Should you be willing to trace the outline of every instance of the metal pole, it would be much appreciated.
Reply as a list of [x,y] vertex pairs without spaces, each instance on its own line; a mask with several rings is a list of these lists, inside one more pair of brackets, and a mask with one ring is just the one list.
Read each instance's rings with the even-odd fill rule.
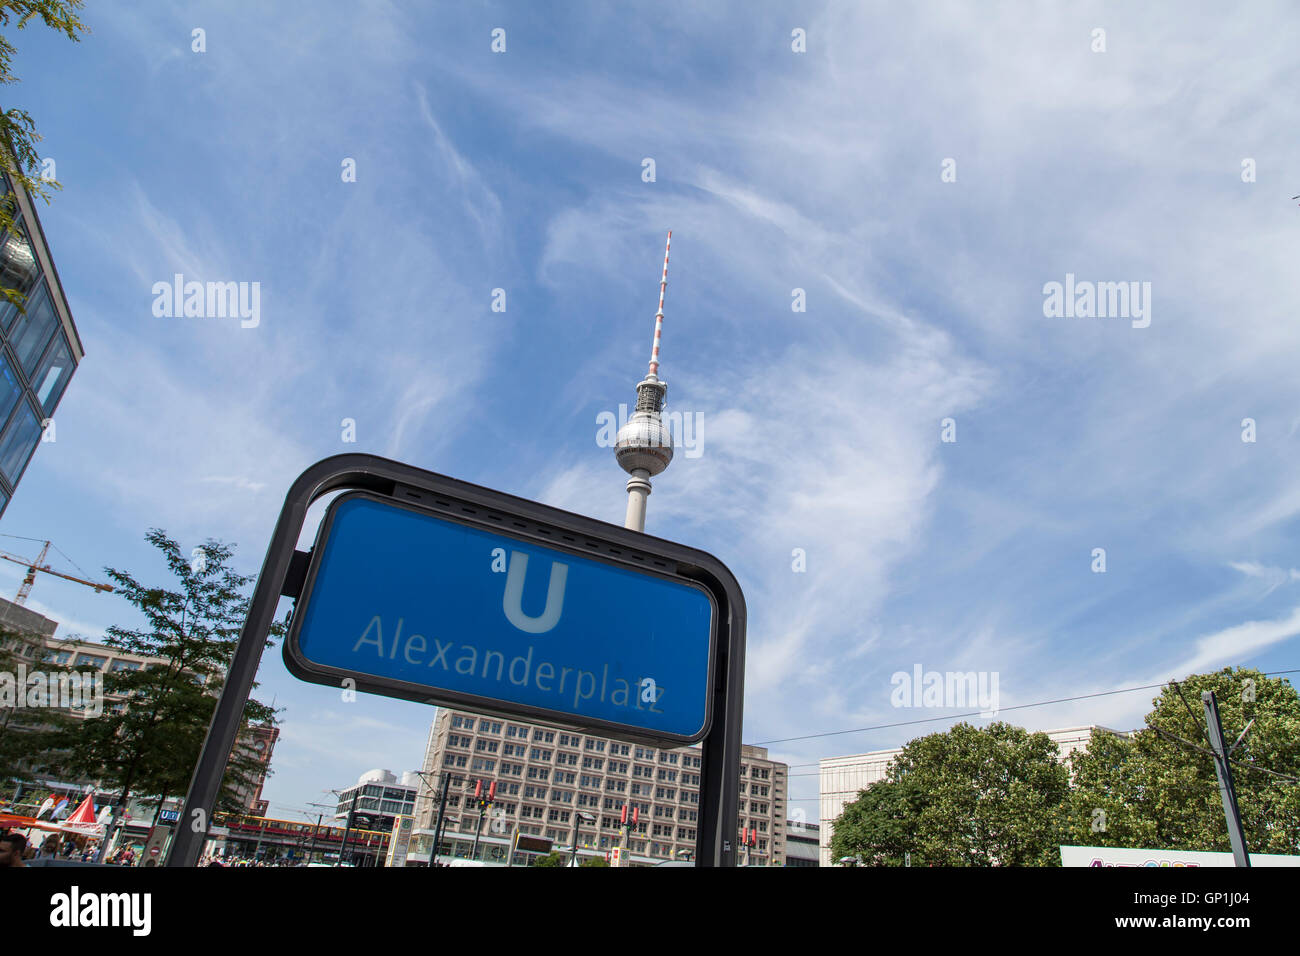
[[1216,699],[1212,691],[1204,691],[1202,695],[1210,741],[1214,755],[1215,768],[1227,824],[1228,834],[1236,867],[1251,867],[1240,818],[1232,773],[1224,740]]
[[481,826],[484,814],[484,802],[480,799],[478,817],[476,825],[476,830],[470,860],[477,860],[477,852],[481,830]]
[[308,853],[308,863],[312,862],[314,855],[319,828],[323,813],[318,813],[318,818],[313,828],[310,846]]
[[578,826],[579,818],[575,809],[574,814],[574,823],[572,843],[571,854],[571,866],[576,865],[576,856],[578,832]]
[[430,858],[430,867],[436,866],[436,862],[439,851],[445,816],[445,812],[451,776],[444,773],[438,813],[434,831],[434,840]]
[[346,848],[355,813],[357,801],[361,788],[361,784],[360,783],[354,793],[350,809],[346,818],[345,831],[342,841],[336,866],[341,866]]

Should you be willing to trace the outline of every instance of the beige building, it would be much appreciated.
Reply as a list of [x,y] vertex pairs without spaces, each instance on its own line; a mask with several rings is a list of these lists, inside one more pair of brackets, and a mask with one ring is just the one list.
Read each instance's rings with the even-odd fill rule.
[[[436,823],[442,774],[451,775],[441,849],[442,858],[470,858],[478,831],[476,859],[504,865],[515,834],[550,840],[555,849],[571,849],[576,828],[578,857],[605,856],[621,839],[620,818],[623,805],[638,808],[638,823],[630,834],[628,853],[632,865],[652,865],[669,860],[694,858],[700,810],[701,754],[699,747],[660,749],[616,741],[606,737],[441,708],[430,728],[423,767],[426,783],[415,800],[415,835],[408,860],[428,863]],[[742,828],[756,830],[749,865],[784,865],[787,765],[768,760],[765,748],[742,747],[739,804],[734,844],[740,845]],[[481,819],[472,799],[475,780],[497,784],[496,801]],[[513,865],[526,865],[535,852],[516,852]],[[744,864],[743,849],[736,858]]]
[[[839,816],[845,805],[857,799],[861,790],[885,778],[889,765],[902,751],[901,747],[855,755],[821,759],[820,764],[820,804],[819,861],[821,866],[833,865],[829,855],[833,821]],[[1098,726],[1089,725],[1045,732],[1057,744],[1059,758],[1068,764],[1070,756],[1075,750],[1086,748],[1094,729],[1121,736],[1129,734]]]

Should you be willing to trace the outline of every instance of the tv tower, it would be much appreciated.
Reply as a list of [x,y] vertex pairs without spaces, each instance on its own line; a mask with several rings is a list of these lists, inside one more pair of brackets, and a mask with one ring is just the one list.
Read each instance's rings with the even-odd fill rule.
[[618,463],[630,476],[627,482],[628,500],[625,527],[644,533],[646,500],[651,491],[650,477],[657,475],[667,468],[672,458],[672,440],[669,431],[662,423],[661,416],[667,385],[658,378],[660,346],[664,313],[663,309],[671,235],[670,229],[667,239],[658,308],[648,374],[637,386],[637,400],[633,415],[618,432],[615,450]]

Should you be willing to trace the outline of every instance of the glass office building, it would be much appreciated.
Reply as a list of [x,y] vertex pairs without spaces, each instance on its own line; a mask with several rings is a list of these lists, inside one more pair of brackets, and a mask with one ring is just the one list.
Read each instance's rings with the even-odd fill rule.
[[4,513],[41,439],[46,423],[51,419],[84,352],[34,207],[25,190],[0,172],[0,183],[15,223],[0,239],[0,287],[15,290],[24,296],[22,310],[0,296],[0,516]]

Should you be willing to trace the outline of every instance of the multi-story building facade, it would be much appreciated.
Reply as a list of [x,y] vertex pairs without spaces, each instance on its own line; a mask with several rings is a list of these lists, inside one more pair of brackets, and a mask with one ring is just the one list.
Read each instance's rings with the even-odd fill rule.
[[[856,800],[863,789],[885,778],[889,765],[902,751],[901,747],[855,755],[821,759],[820,764],[820,817],[819,850],[821,866],[831,866],[830,845],[833,824],[847,804]],[[1077,750],[1086,749],[1094,729],[1120,736],[1129,736],[1125,733],[1104,727],[1089,725],[1046,731],[1047,735],[1057,746],[1059,759],[1069,764],[1071,754]]]
[[84,352],[34,204],[22,186],[0,172],[0,188],[13,220],[13,227],[0,234],[0,287],[16,291],[22,297],[23,309],[0,297],[0,516],[4,512],[42,436],[56,436],[51,429],[55,411]]
[[[415,835],[409,860],[427,863],[438,814],[441,780],[445,774],[450,780],[440,852],[443,857],[474,857],[504,864],[515,835],[539,837],[572,852],[576,833],[576,857],[602,856],[621,843],[620,817],[624,806],[637,809],[639,820],[628,835],[628,860],[635,866],[694,858],[700,815],[701,752],[698,747],[659,749],[613,740],[607,737],[442,708],[431,725],[424,761],[425,782],[414,805]],[[739,845],[742,829],[754,829],[756,838],[749,855],[750,865],[784,865],[788,767],[768,759],[764,748],[742,747],[739,808],[734,845]],[[482,811],[472,803],[475,781],[496,782],[496,803]],[[513,864],[526,864],[531,853],[516,853]]]
[[818,867],[820,854],[819,847],[819,825],[807,823],[797,820],[787,820],[786,867]]
[[261,796],[269,770],[274,748],[281,730],[273,725],[253,725],[249,726],[247,733],[237,738],[236,747],[243,755],[256,761],[260,767],[258,775],[236,789],[237,798],[251,814],[261,817],[266,815],[269,805]]
[[416,796],[421,786],[419,774],[412,772],[403,773],[401,779],[387,769],[374,769],[362,774],[355,785],[337,792],[338,799],[335,819],[344,822],[351,810],[368,817],[374,826],[389,831],[398,816],[414,814]]

